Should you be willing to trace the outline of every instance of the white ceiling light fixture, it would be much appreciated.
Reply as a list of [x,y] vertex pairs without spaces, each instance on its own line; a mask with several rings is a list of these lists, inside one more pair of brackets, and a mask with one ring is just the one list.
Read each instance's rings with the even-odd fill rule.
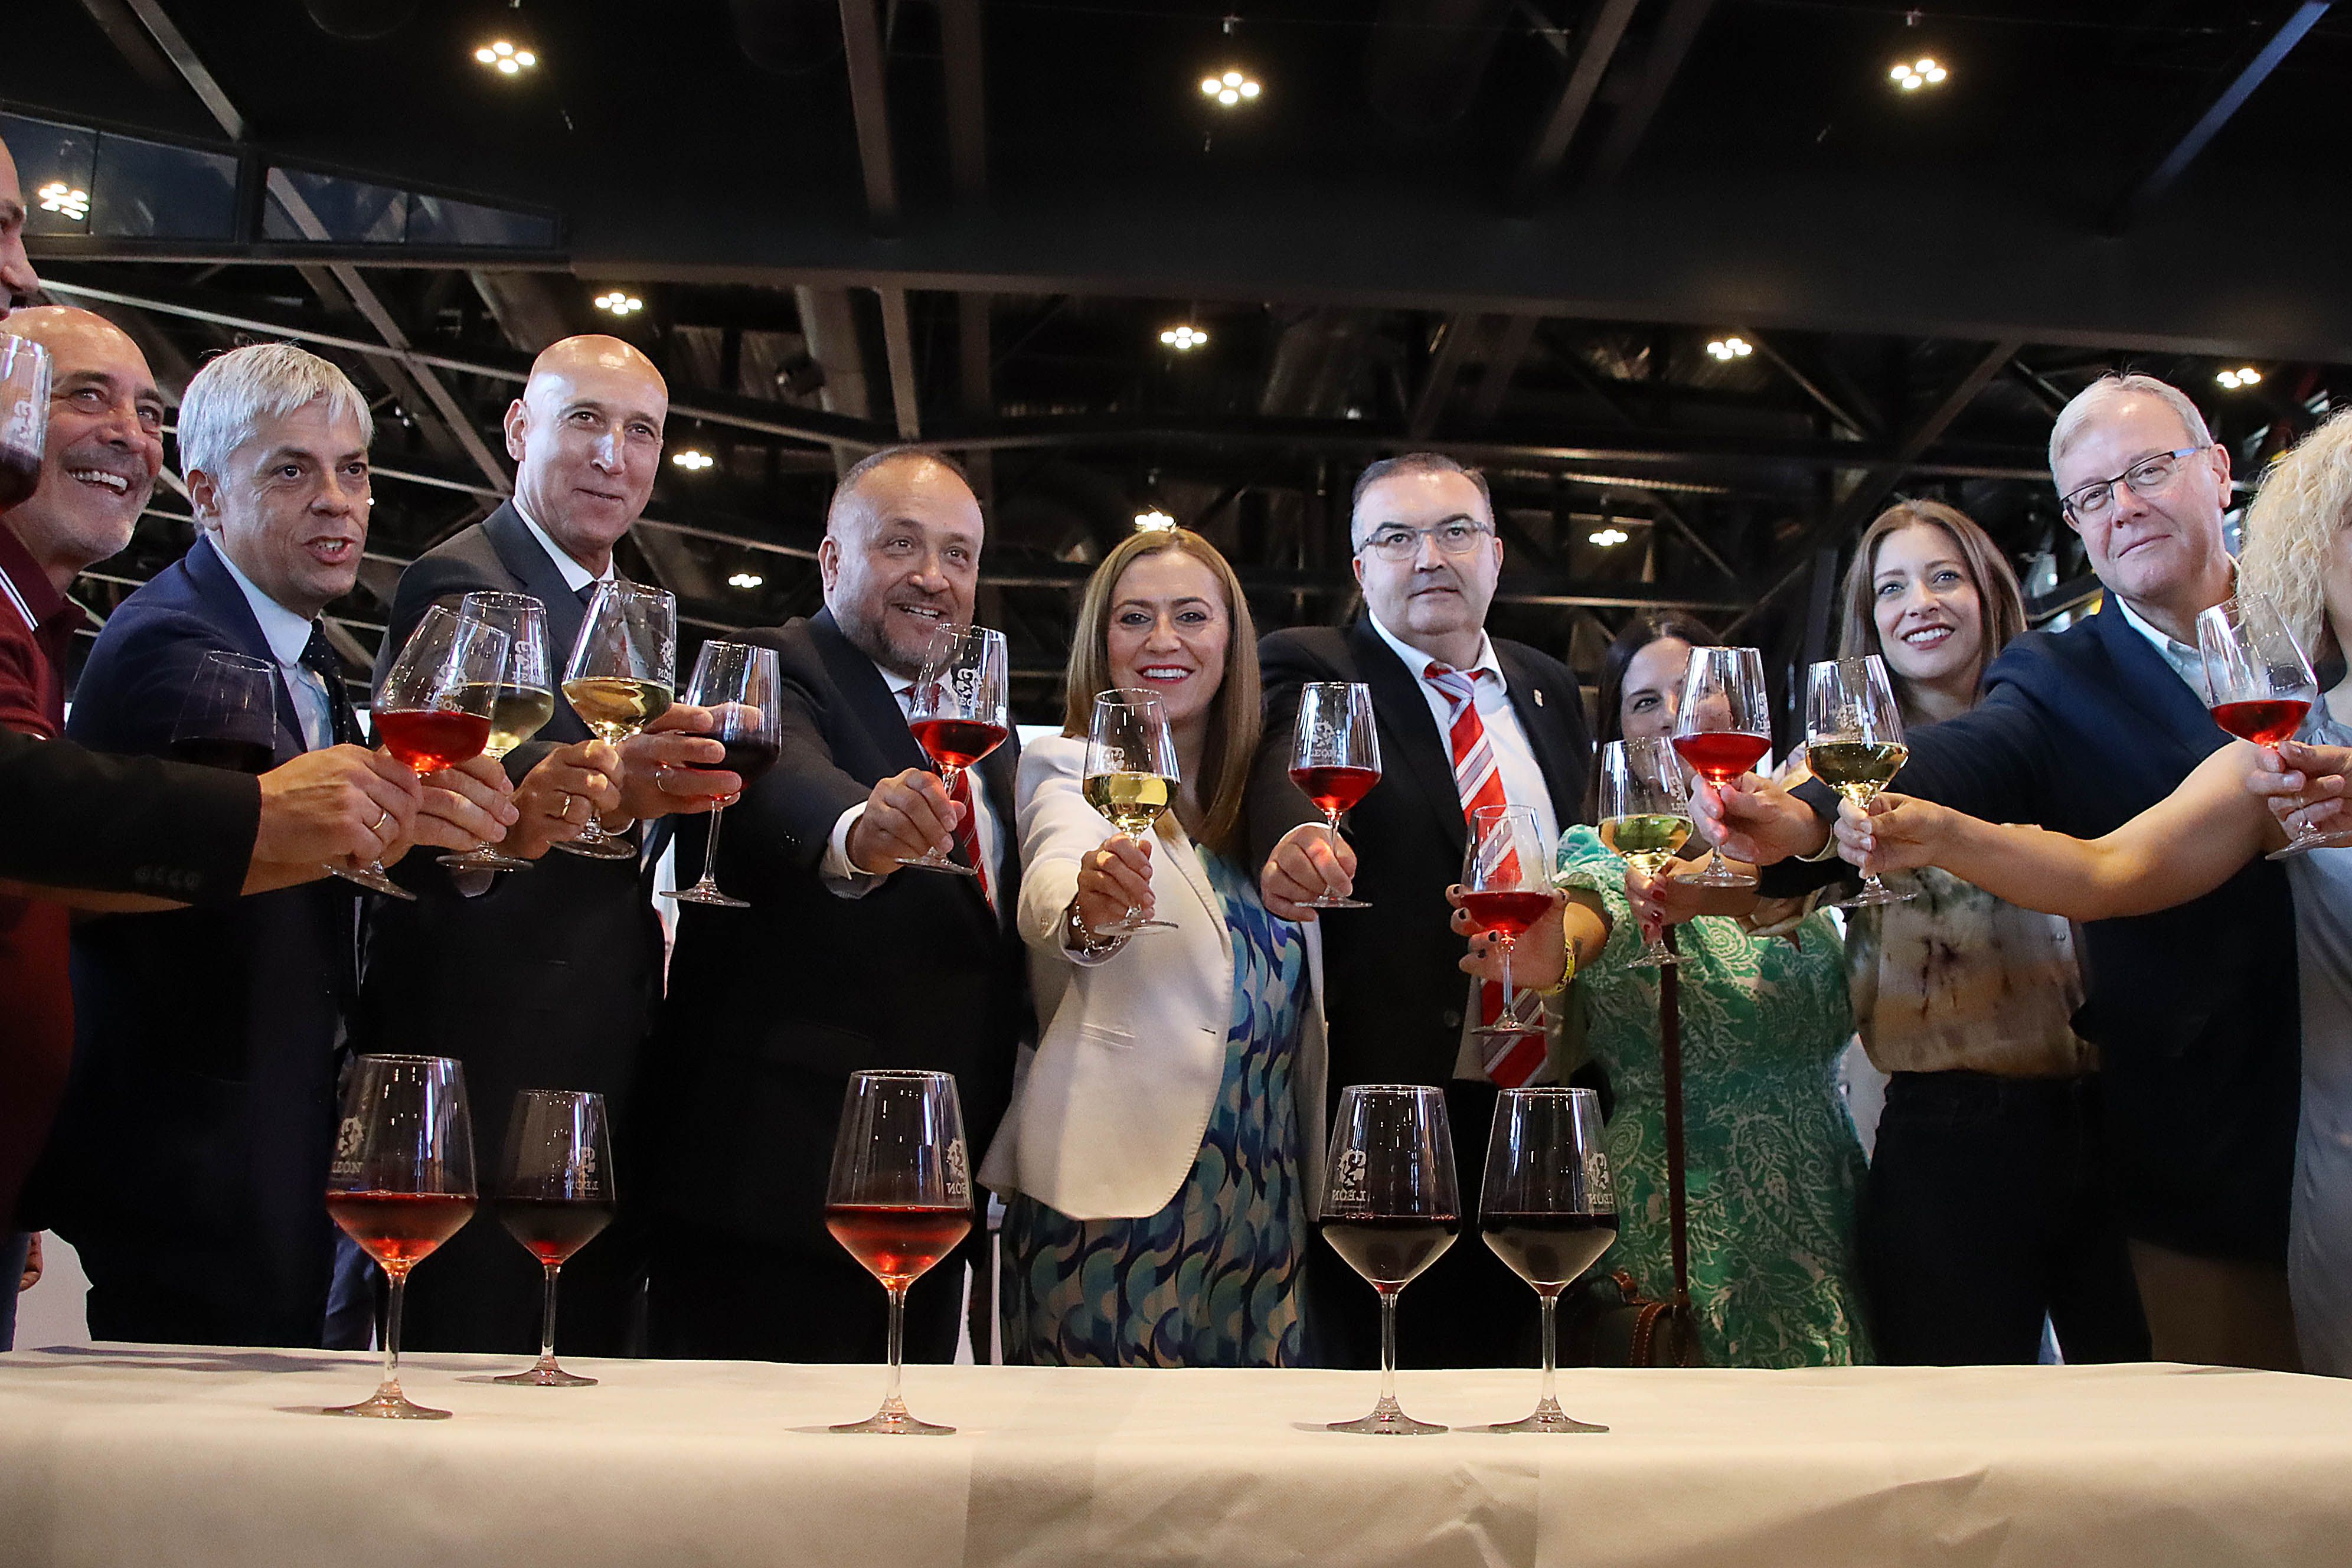
[[709,455],[696,449],[688,448],[674,454],[672,459],[674,465],[690,471],[698,472],[712,468],[716,459]]
[[1890,69],[1889,78],[1904,91],[1916,91],[1925,87],[1941,85],[1948,77],[1948,70],[1932,57],[1921,57],[1914,61],[1899,62]]
[[502,39],[477,48],[473,55],[478,62],[505,77],[513,78],[535,68],[538,62],[535,53]]
[[1161,343],[1174,348],[1181,352],[1189,352],[1206,343],[1210,340],[1205,332],[1188,323],[1160,331],[1159,339]]
[[89,199],[87,192],[68,185],[62,182],[51,182],[39,187],[36,194],[41,210],[61,215],[76,222],[84,220],[89,214]]
[[616,289],[595,297],[593,302],[596,307],[618,317],[625,317],[643,310],[643,300]]
[[1594,531],[1588,536],[1591,543],[1602,548],[1611,548],[1628,541],[1631,534],[1611,524]]
[[1706,344],[1706,351],[1712,357],[1726,363],[1749,356],[1753,352],[1753,345],[1739,336],[1730,335],[1724,338],[1711,341]]
[[2260,384],[2263,379],[2261,373],[2252,365],[2224,370],[2217,373],[2216,381],[2226,389],[2235,390],[2252,387]]
[[728,582],[730,586],[744,590],[753,589],[762,585],[764,579],[761,574],[746,572],[738,572],[729,577]]
[[1143,531],[1169,531],[1178,528],[1177,521],[1171,515],[1156,508],[1135,515],[1134,523],[1136,530]]
[[1244,102],[1256,100],[1262,92],[1261,84],[1238,69],[1230,68],[1218,75],[1203,78],[1200,84],[1202,94],[1223,108],[1232,109]]

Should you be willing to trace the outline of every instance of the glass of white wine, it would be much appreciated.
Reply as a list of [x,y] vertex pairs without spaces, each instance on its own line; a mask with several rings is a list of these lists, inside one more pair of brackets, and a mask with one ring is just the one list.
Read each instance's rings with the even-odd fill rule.
[[[676,600],[662,589],[614,579],[603,583],[589,608],[569,661],[562,691],[573,710],[597,737],[617,747],[666,712],[675,700]],[[580,837],[558,847],[593,858],[635,858],[637,847],[624,837],[605,833],[593,816]]]
[[[1902,718],[1885,667],[1877,655],[1816,662],[1809,668],[1807,763],[1811,773],[1862,809],[1889,784],[1907,760]],[[1907,900],[1916,895],[1889,888],[1874,874],[1868,874],[1856,895],[1832,907],[1860,908]]]
[[[554,697],[543,604],[532,595],[480,590],[465,595],[459,613],[504,631],[509,638],[506,665],[489,694],[490,734],[481,754],[499,760],[536,734],[553,715]],[[530,868],[532,862],[509,856],[485,843],[463,854],[445,853],[437,859],[449,869],[519,870]]]
[[[1599,834],[1603,844],[1653,881],[1678,855],[1692,832],[1687,784],[1681,762],[1671,742],[1658,736],[1607,742],[1600,756]],[[1662,932],[1651,938],[1631,966],[1654,968],[1677,963]]]
[[[1138,689],[1115,689],[1097,695],[1091,718],[1083,786],[1087,801],[1130,841],[1140,841],[1171,804],[1181,780],[1171,731],[1158,694]],[[1097,934],[1128,936],[1146,930],[1176,929],[1172,921],[1144,918],[1139,906],[1130,906],[1120,921]]]

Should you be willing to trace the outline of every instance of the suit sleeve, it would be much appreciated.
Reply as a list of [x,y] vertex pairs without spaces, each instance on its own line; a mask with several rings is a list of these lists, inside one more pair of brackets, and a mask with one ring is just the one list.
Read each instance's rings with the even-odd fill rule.
[[869,798],[871,788],[836,764],[826,728],[832,689],[813,651],[796,640],[754,631],[744,635],[743,641],[775,648],[779,654],[781,752],[777,765],[729,810],[729,824],[741,823],[745,830],[728,837],[740,845],[749,885],[817,877],[834,826],[844,812]]
[[1263,694],[1261,735],[1246,802],[1245,823],[1254,874],[1286,834],[1300,825],[1322,820],[1320,813],[1288,777],[1301,688],[1308,682],[1334,679],[1335,672],[1297,637],[1278,631],[1262,638],[1259,649]]
[[249,775],[144,758],[109,758],[67,740],[45,741],[0,729],[0,818],[17,827],[0,836],[0,877],[37,885],[110,892],[145,892],[196,903],[226,904],[239,897],[257,833],[260,806],[259,783]]

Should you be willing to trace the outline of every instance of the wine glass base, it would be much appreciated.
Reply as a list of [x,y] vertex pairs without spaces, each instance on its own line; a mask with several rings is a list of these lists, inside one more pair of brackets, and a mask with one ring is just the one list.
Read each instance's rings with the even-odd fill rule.
[[1865,888],[1849,899],[1831,902],[1826,907],[1843,909],[1856,909],[1881,906],[1912,900],[1916,894],[1882,887],[1877,889]]
[[366,889],[404,901],[416,901],[416,895],[394,882],[378,868],[353,868],[349,867],[331,865],[325,868],[335,876]]
[[436,858],[437,864],[451,871],[470,870],[512,871],[531,868],[533,862],[509,856],[485,847],[464,854],[446,853]]
[[1301,907],[1318,909],[1361,909],[1373,907],[1370,902],[1346,898],[1332,898],[1327,897],[1302,901]]
[[899,867],[942,872],[967,877],[975,877],[979,874],[973,868],[950,859],[925,858],[902,858],[898,860]]
[[535,1365],[524,1372],[488,1379],[492,1384],[522,1386],[560,1387],[594,1386],[599,1379],[568,1373],[551,1362]]
[[714,887],[709,888],[695,887],[684,889],[665,889],[659,895],[681,902],[710,907],[746,909],[752,907],[748,901],[727,896]]
[[1699,875],[1678,875],[1674,879],[1685,885],[1715,888],[1745,889],[1756,888],[1759,880],[1754,877],[1725,869],[1720,871],[1710,870]]
[[1646,948],[1633,958],[1627,961],[1627,967],[1641,968],[1661,968],[1678,964],[1678,960],[1672,952],[1660,945],[1654,948]]
[[1535,1036],[1542,1036],[1548,1027],[1544,1022],[1522,1023],[1506,1017],[1489,1025],[1482,1025],[1470,1031],[1475,1037],[1488,1039]]
[[1606,1433],[1611,1429],[1603,1425],[1588,1423],[1568,1416],[1556,1402],[1547,1399],[1540,1403],[1533,1414],[1517,1422],[1495,1424],[1479,1429],[1491,1433],[1505,1434],[1534,1433],[1553,1434],[1589,1434]]
[[1100,931],[1096,934],[1105,936],[1130,937],[1146,931],[1180,929],[1175,923],[1154,919],[1119,922]]
[[923,1421],[912,1416],[902,1405],[886,1405],[874,1415],[862,1422],[830,1426],[826,1430],[837,1434],[923,1436],[951,1436],[957,1428]]
[[450,1418],[453,1413],[447,1410],[419,1405],[408,1400],[395,1385],[386,1385],[368,1399],[352,1405],[324,1408],[319,1413],[329,1415],[404,1419],[435,1420]]
[[575,839],[558,842],[554,847],[569,853],[593,858],[615,859],[634,859],[637,858],[637,848],[625,838],[608,835],[595,839]]
[[1328,1424],[1327,1429],[1334,1432],[1383,1436],[1418,1436],[1442,1434],[1450,1429],[1443,1425],[1422,1422],[1407,1415],[1391,1401],[1383,1400],[1370,1415],[1353,1421]]
[[2274,861],[2288,859],[2318,848],[2352,847],[2352,831],[2336,831],[2297,838],[2280,849],[2269,853],[2265,858]]

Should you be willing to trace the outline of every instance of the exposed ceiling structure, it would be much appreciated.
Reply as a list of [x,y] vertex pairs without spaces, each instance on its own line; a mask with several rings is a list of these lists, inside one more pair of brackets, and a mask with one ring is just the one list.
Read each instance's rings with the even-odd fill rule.
[[[1489,469],[1508,556],[1496,626],[1593,668],[1609,632],[1636,605],[1679,605],[1796,658],[1822,647],[1839,545],[1897,493],[1949,499],[1987,523],[2053,609],[2081,595],[2080,557],[2056,515],[2042,461],[2050,416],[2091,376],[2123,364],[2174,378],[2202,401],[2246,472],[2327,407],[2352,361],[2352,295],[2336,286],[2352,231],[2329,137],[2352,29],[2325,4],[1973,0],[1962,7],[1811,0],[740,0],[662,11],[547,0],[19,0],[0,68],[0,121],[31,191],[56,177],[85,194],[84,210],[37,213],[28,244],[54,294],[123,321],[173,393],[207,353],[262,336],[297,337],[348,367],[378,403],[378,502],[362,588],[337,611],[354,652],[371,652],[399,563],[485,513],[509,484],[499,421],[535,350],[565,332],[609,330],[645,347],[671,381],[670,451],[706,454],[707,467],[667,466],[629,565],[671,587],[700,636],[810,611],[824,502],[838,466],[879,443],[921,440],[965,458],[991,507],[981,616],[1013,637],[1024,718],[1053,710],[1076,582],[1148,510],[1202,529],[1235,559],[1262,626],[1336,619],[1352,594],[1344,512],[1356,469],[1379,454],[1431,446]],[[162,490],[140,541],[79,590],[100,611],[185,546],[184,504]],[[1231,69],[1262,89],[1229,106],[1202,88]],[[511,72],[474,58],[496,40],[535,58]],[[1891,68],[1925,58],[1947,79],[1905,89]],[[618,318],[593,302],[616,289],[643,307]]]

